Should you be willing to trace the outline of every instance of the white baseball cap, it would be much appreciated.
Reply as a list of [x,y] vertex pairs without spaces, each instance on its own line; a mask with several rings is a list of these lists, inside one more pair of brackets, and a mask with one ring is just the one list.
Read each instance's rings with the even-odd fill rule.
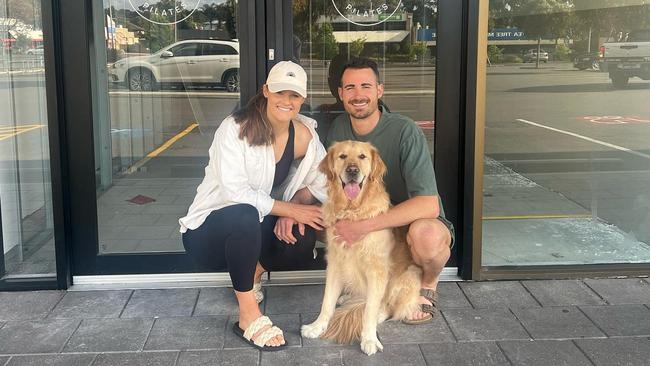
[[269,72],[266,82],[269,91],[275,93],[286,90],[290,90],[295,92],[305,98],[307,97],[307,76],[305,70],[299,65],[290,61],[281,61],[274,65]]

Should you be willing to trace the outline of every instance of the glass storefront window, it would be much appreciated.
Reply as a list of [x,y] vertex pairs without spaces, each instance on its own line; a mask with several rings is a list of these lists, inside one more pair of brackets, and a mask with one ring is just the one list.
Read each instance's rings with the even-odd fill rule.
[[650,71],[650,44],[646,34],[650,28],[650,5],[635,1],[620,1],[554,0],[494,1],[490,2],[489,19],[485,142],[483,234],[482,266],[554,265],[650,262],[650,191],[648,170],[650,166],[650,111],[647,106]]
[[56,271],[53,231],[52,200],[46,102],[41,5],[39,1],[12,1],[0,0],[0,217],[0,278],[14,277],[54,275]]
[[208,161],[208,150],[217,127],[239,104],[239,43],[237,39],[237,0],[208,1],[202,0],[175,1],[103,0],[103,6],[93,10],[97,29],[93,57],[98,60],[95,72],[95,151],[100,254],[156,252],[183,252],[178,222],[191,203]]
[[389,1],[373,4],[367,1],[293,0],[294,57],[307,70],[309,91],[304,112],[318,120],[320,136],[324,139],[333,120],[344,111],[338,98],[337,89],[342,67],[351,57],[365,57],[377,61],[380,71],[380,78],[385,86],[383,106],[392,112],[403,114],[416,121],[428,139],[430,151],[433,155],[436,40],[437,0]]

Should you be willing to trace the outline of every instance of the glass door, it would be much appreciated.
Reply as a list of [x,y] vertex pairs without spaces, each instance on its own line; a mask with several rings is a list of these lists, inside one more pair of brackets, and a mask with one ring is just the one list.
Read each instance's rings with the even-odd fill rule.
[[[436,84],[438,48],[437,44],[438,0],[383,1],[313,0],[293,0],[289,9],[285,4],[284,14],[288,15],[282,28],[283,57],[298,62],[306,69],[308,76],[308,97],[303,108],[303,113],[317,120],[319,136],[324,141],[331,124],[344,110],[337,91],[338,83],[343,66],[351,57],[364,57],[377,61],[380,71],[380,78],[385,86],[383,105],[390,112],[402,114],[412,119],[426,136],[431,156],[434,162],[436,134]],[[445,209],[455,217],[455,201],[445,202]],[[438,176],[449,177],[449,171],[436,171]],[[450,265],[456,264],[454,253]]]
[[[75,275],[192,272],[197,268],[185,255],[177,220],[186,214],[204,174],[210,144],[220,123],[240,105],[240,72],[240,62],[248,42],[241,37],[240,29],[248,27],[254,19],[240,15],[240,10],[248,11],[250,4],[242,4],[236,0],[194,0],[180,1],[104,0],[92,3],[92,33],[87,42],[91,44],[90,67],[92,118],[92,152],[93,172],[90,178],[84,170],[85,181],[72,184],[87,190],[75,192],[78,202],[73,208],[81,221],[86,223],[84,231],[78,230],[74,242]],[[91,197],[89,185],[94,186],[95,192]],[[89,142],[72,142],[81,146]]]
[[[459,202],[457,198],[458,176],[459,85],[460,43],[451,38],[443,57],[437,58],[443,38],[461,34],[462,5],[455,1],[388,1],[384,4],[323,0],[246,2],[231,0],[201,0],[183,1],[104,0],[90,9],[68,7],[62,10],[64,67],[64,82],[79,88],[65,88],[67,149],[69,155],[71,231],[74,275],[170,273],[200,271],[184,253],[177,220],[186,214],[208,161],[208,148],[221,121],[252,96],[263,83],[268,69],[279,60],[295,60],[307,70],[309,95],[302,112],[319,120],[321,136],[335,115],[341,112],[327,77],[350,56],[366,56],[379,62],[386,89],[384,103],[390,110],[411,117],[427,137],[432,155],[446,157],[435,161],[438,183],[448,218],[456,224]],[[438,14],[446,6],[449,19],[438,22]],[[90,56],[79,45],[90,44]],[[445,103],[437,107],[435,101],[444,97]],[[448,69],[444,75],[439,71],[442,64]],[[449,31],[437,31],[444,25]],[[455,265],[455,254],[449,264]]]

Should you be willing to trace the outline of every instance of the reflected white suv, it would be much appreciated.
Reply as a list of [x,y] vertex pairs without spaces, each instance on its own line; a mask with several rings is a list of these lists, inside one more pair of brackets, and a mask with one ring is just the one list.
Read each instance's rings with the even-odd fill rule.
[[162,83],[190,85],[201,84],[207,84],[223,86],[230,92],[239,92],[239,43],[234,41],[210,40],[185,40],[170,45],[151,55],[130,57],[117,61],[109,67],[109,77],[112,82],[123,83],[132,91],[146,91],[157,90]]

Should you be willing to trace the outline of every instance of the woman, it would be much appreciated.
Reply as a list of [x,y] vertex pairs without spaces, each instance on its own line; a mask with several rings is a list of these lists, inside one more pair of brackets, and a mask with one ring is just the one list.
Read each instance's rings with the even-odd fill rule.
[[186,216],[180,219],[183,243],[188,254],[211,269],[216,270],[227,267],[232,281],[239,307],[239,321],[232,327],[235,333],[262,350],[276,350],[285,345],[283,334],[260,310],[258,304],[260,300],[259,282],[263,272],[269,270],[291,270],[312,260],[315,241],[315,230],[322,230],[322,215],[316,200],[323,202],[326,197],[325,178],[318,170],[318,164],[326,154],[315,130],[315,121],[298,114],[306,95],[306,73],[298,64],[284,60],[273,67],[262,90],[245,107],[225,119],[217,130],[209,152],[210,160],[205,170],[205,178],[197,189],[197,194]]

